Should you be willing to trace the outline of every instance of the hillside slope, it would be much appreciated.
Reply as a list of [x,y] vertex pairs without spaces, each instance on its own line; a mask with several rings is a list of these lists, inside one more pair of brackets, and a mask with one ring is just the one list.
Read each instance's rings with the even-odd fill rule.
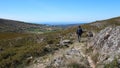
[[0,19],[0,32],[41,32],[49,30],[47,31],[52,30],[54,30],[58,28],[56,27],[52,27],[40,24],[33,24],[25,22],[19,21],[10,20],[6,19]]
[[120,26],[120,17],[114,17],[116,18],[106,19],[108,20],[103,20],[92,22],[87,24],[83,24],[82,26],[85,30],[90,31],[98,32],[103,29],[109,26],[114,27],[116,26]]

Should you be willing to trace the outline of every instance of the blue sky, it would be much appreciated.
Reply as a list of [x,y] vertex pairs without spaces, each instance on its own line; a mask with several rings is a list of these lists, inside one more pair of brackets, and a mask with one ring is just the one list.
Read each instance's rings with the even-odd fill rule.
[[106,19],[114,17],[120,16],[120,0],[0,0],[0,18],[3,18],[17,20],[29,22],[59,22],[59,23],[62,22],[89,22],[99,20]]

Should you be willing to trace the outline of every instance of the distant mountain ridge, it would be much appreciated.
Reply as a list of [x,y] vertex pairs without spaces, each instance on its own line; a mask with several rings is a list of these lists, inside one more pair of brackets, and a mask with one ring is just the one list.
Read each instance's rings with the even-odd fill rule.
[[4,19],[0,19],[0,32],[24,32],[37,31],[43,31],[50,30],[54,30],[55,28],[48,26],[40,24],[34,24],[26,22],[19,21]]

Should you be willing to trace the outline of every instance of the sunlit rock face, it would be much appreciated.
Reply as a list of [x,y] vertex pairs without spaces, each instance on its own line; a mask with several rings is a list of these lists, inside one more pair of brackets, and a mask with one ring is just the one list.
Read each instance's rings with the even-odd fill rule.
[[98,62],[102,62],[103,64],[107,64],[111,62],[116,58],[120,58],[119,55],[120,57],[120,26],[116,26],[118,27],[108,27],[103,30],[101,30],[99,34],[98,34],[89,42],[88,46],[92,47],[93,51],[93,55],[94,53],[98,53],[97,59],[98,57]]

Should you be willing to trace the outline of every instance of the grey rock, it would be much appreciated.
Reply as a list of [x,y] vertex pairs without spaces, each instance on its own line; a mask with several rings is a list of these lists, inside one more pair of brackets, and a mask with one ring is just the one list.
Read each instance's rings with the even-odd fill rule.
[[69,46],[67,45],[72,44],[72,41],[70,40],[62,40],[61,42],[60,40],[60,45],[65,46]]
[[120,59],[118,59],[118,64],[120,64]]
[[86,66],[85,67],[85,68],[89,68],[90,67],[86,67],[88,64],[88,62],[86,58],[81,55],[80,50],[73,48],[69,49],[71,50],[66,51],[63,55],[56,57],[53,58],[53,60],[51,60],[49,65],[48,66],[48,67],[55,68],[69,68],[66,66],[72,63],[78,63],[80,65]]
[[108,27],[101,31],[99,32],[101,33],[97,34],[91,41],[90,40],[88,46],[91,47],[92,47],[93,51],[93,53],[96,52],[99,54],[98,58],[98,62],[100,62],[106,64],[107,64],[113,61],[115,57],[116,59],[118,55],[119,57],[120,53],[120,26],[119,26],[112,28],[113,27]]
[[93,35],[94,37],[93,32],[89,31],[87,34],[88,37],[93,37]]
[[81,55],[79,50],[77,50],[73,48],[69,51],[67,51],[67,55],[75,55],[73,56],[77,55],[80,56]]
[[63,64],[64,62],[63,58],[64,59],[63,57],[57,57],[56,59],[55,57],[53,61],[52,61],[50,65],[52,65],[54,67],[59,67],[65,65]]

